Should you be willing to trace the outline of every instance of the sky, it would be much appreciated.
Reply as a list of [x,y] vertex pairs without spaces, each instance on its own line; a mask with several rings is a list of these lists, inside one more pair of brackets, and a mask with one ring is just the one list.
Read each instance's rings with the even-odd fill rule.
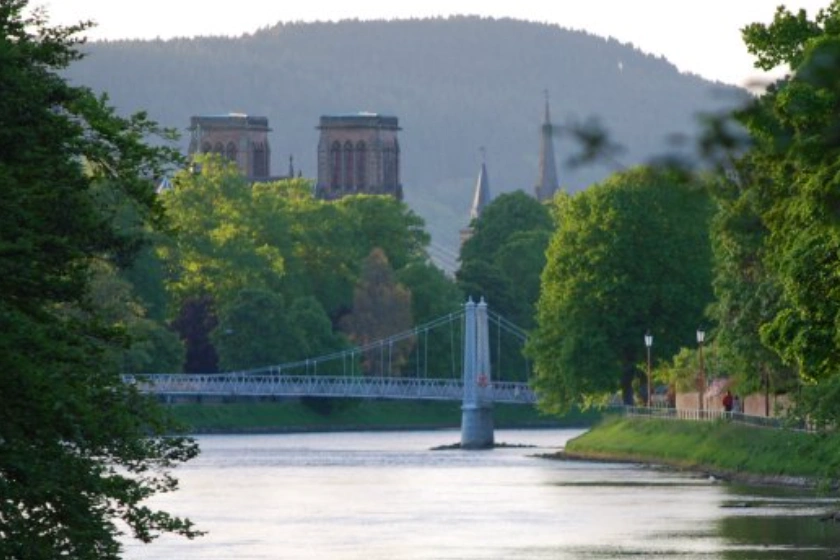
[[52,24],[68,24],[91,19],[98,25],[86,34],[90,40],[147,39],[216,35],[239,36],[280,22],[338,21],[344,19],[399,19],[459,15],[476,15],[495,18],[510,18],[555,24],[632,44],[644,52],[665,57],[681,71],[697,74],[708,79],[743,86],[767,76],[756,70],[741,40],[740,29],[752,22],[770,23],[777,5],[783,4],[790,10],[806,9],[811,20],[819,9],[829,5],[830,0],[510,0],[404,0],[400,1],[368,0],[340,1],[328,0],[279,1],[263,0],[31,0],[30,5],[46,7]]

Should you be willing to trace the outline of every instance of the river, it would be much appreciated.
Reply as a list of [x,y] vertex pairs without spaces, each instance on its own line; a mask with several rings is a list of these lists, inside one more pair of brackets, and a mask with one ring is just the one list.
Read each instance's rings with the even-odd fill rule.
[[200,436],[201,456],[174,471],[181,482],[180,491],[155,498],[153,505],[190,518],[209,534],[193,541],[167,535],[150,546],[126,542],[127,559],[322,560],[543,560],[636,558],[761,560],[778,559],[810,560],[840,558],[840,524],[818,520],[820,515],[835,508],[830,502],[800,490],[743,487],[714,480],[708,477],[639,465],[550,460],[535,455],[557,451],[580,430],[496,430],[496,442],[534,447],[500,447],[485,451],[431,450],[460,440],[456,430],[432,431]]

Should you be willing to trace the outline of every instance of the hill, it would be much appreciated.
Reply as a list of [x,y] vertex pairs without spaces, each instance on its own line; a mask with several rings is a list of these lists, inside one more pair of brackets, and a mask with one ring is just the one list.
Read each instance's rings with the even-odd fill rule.
[[[667,141],[674,134],[691,135],[697,130],[695,115],[733,105],[746,92],[679,71],[665,59],[645,54],[628,44],[549,24],[466,17],[411,20],[276,24],[237,38],[209,37],[171,40],[91,42],[83,48],[90,55],[70,68],[69,79],[107,93],[121,113],[147,110],[152,118],[165,125],[185,131],[191,115],[239,112],[268,117],[271,126],[272,170],[285,173],[290,153],[304,176],[315,178],[319,116],[326,114],[368,111],[398,116],[401,125],[402,179],[407,203],[426,220],[438,257],[452,268],[458,248],[458,230],[467,224],[472,191],[481,161],[480,146],[485,148],[491,190],[494,194],[519,189],[532,193],[538,170],[539,133],[544,111],[543,91],[550,92],[552,120],[558,126],[595,117],[610,131],[613,139],[624,146],[622,165],[638,163],[672,148]],[[561,187],[573,192],[603,178],[615,168],[569,166],[567,159],[578,147],[562,133],[555,142]]]

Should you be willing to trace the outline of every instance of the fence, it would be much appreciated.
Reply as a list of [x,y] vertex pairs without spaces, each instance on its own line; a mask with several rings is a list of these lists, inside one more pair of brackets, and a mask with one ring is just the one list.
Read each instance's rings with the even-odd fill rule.
[[730,421],[758,427],[781,429],[781,428],[809,430],[804,424],[791,425],[789,419],[782,417],[776,417],[758,416],[739,413],[726,412],[722,410],[710,410],[663,408],[656,407],[652,408],[628,406],[617,406],[614,410],[627,416],[694,421]]

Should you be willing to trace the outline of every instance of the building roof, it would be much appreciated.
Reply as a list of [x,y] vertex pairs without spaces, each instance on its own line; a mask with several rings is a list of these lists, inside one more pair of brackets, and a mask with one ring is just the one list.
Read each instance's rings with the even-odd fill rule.
[[393,130],[401,130],[398,124],[398,118],[395,116],[385,115],[369,112],[328,115],[321,115],[318,129],[327,128],[340,128],[344,127],[353,128],[375,128]]
[[229,113],[227,114],[207,115],[191,116],[189,130],[195,130],[198,128],[206,129],[231,128],[244,128],[262,130],[267,132],[271,130],[268,124],[268,118],[264,116],[254,116],[241,113]]

